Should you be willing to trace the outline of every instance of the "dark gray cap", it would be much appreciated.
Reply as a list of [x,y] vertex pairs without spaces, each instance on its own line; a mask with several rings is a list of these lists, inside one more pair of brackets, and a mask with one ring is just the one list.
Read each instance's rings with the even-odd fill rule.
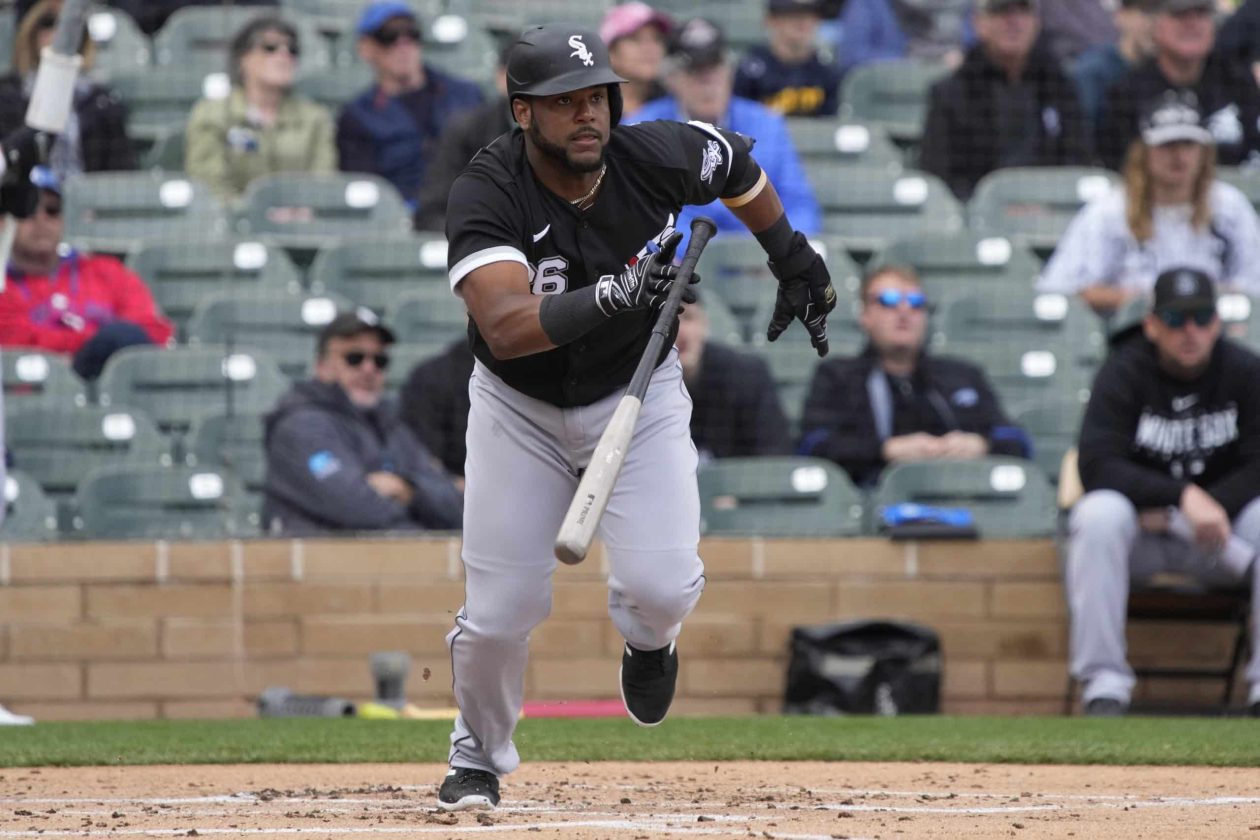
[[318,353],[323,354],[329,341],[334,338],[350,338],[368,332],[375,332],[383,344],[388,345],[396,341],[394,333],[382,323],[378,316],[371,310],[365,307],[358,307],[353,310],[340,313],[319,332],[317,345]]

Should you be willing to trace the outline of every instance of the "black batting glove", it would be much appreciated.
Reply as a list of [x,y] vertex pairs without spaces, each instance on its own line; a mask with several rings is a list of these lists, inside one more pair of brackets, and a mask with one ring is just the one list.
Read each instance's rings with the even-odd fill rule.
[[56,136],[21,125],[0,140],[0,153],[4,154],[5,168],[0,180],[0,212],[19,218],[26,218],[33,214],[38,204],[39,190],[30,180],[31,170],[36,166],[47,163],[52,144]]
[[[623,312],[659,307],[663,304],[678,273],[678,268],[671,263],[682,236],[681,232],[675,231],[661,245],[660,250],[638,261],[618,275],[602,275],[596,283],[596,303],[603,314],[608,317]],[[699,277],[693,273],[689,286],[682,293],[682,300],[686,303],[694,303],[697,299],[696,291],[689,287],[699,281]]]
[[794,318],[801,321],[810,335],[811,343],[821,357],[827,356],[829,348],[826,330],[826,316],[835,308],[837,297],[824,262],[800,231],[794,233],[792,246],[785,258],[767,263],[779,283],[774,311],[767,332],[768,341],[773,342],[789,327]]

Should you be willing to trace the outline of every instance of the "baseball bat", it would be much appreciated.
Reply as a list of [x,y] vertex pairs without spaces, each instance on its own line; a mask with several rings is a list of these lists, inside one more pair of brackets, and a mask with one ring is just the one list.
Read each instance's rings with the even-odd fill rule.
[[709,218],[697,217],[692,222],[689,244],[674,282],[656,320],[651,336],[624,395],[615,410],[594,451],[559,530],[555,544],[556,558],[569,565],[576,565],[585,559],[607,505],[628,451],[650,379],[679,308],[683,292],[690,280],[702,251],[716,230],[716,226]]

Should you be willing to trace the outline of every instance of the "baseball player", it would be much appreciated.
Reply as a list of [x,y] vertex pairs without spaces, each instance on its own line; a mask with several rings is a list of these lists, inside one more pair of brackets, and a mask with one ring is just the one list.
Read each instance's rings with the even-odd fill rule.
[[[448,207],[449,279],[471,314],[469,334],[476,361],[470,384],[464,534],[465,602],[448,637],[459,713],[451,739],[450,768],[438,795],[443,810],[492,809],[499,801],[499,778],[520,764],[512,736],[522,705],[529,635],[550,611],[555,537],[583,471],[648,341],[655,314],[678,271],[672,264],[680,234],[673,228],[681,207],[722,198],[764,246],[780,288],[768,335],[772,341],[799,317],[821,356],[827,352],[826,319],[836,297],[822,260],[785,216],[777,194],[750,153],[752,139],[707,124],[659,122],[620,127],[622,79],[610,69],[607,51],[595,31],[567,23],[530,27],[514,43],[507,61],[508,94],[516,127],[479,152],[453,186]],[[690,404],[671,336],[645,396],[632,444],[599,530],[610,563],[608,612],[625,640],[620,680],[626,711],[641,726],[655,726],[665,718],[673,697],[678,666],[675,639],[703,589],[695,450],[689,435]]]

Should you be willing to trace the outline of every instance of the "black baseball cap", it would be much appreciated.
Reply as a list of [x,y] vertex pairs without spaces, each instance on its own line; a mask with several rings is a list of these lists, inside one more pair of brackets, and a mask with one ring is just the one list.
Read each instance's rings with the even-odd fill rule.
[[1164,271],[1157,278],[1155,284],[1152,310],[1156,312],[1173,311],[1190,311],[1204,309],[1215,309],[1216,303],[1215,287],[1211,278],[1205,273],[1197,269],[1185,267],[1179,267]]
[[697,70],[721,64],[726,60],[727,44],[724,33],[715,23],[703,18],[692,18],[674,30],[669,38],[668,54],[677,67],[684,70]]
[[1158,146],[1176,142],[1188,141],[1210,146],[1214,142],[1214,138],[1204,125],[1197,97],[1192,91],[1169,90],[1147,104],[1138,120],[1141,140],[1148,146]]
[[318,354],[322,356],[330,340],[334,338],[350,338],[368,332],[375,332],[384,346],[391,344],[396,340],[393,332],[384,325],[373,311],[365,307],[358,307],[353,310],[340,313],[319,332],[317,343]]
[[1038,4],[1037,0],[978,0],[976,5],[979,11],[986,13],[998,13],[1013,7],[1021,6],[1034,11],[1038,10]]
[[1215,11],[1214,0],[1155,0],[1155,12],[1160,13],[1176,14],[1182,12],[1194,10],[1202,10],[1211,12]]
[[822,0],[767,0],[766,12],[770,15],[803,12],[823,16],[823,5]]

